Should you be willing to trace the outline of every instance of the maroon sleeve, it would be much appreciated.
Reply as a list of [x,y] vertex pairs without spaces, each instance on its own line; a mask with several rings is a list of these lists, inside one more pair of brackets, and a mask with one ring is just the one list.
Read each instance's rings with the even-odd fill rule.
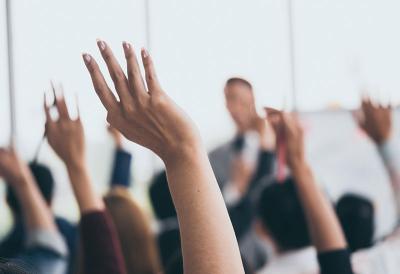
[[98,274],[126,274],[125,263],[122,254],[121,248],[115,228],[110,217],[106,211],[93,211],[82,215],[80,226],[84,260],[84,269],[85,273]]

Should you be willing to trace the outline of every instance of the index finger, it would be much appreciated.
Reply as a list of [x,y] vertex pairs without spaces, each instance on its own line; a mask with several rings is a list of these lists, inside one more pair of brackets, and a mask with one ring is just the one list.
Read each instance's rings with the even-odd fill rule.
[[98,96],[106,110],[109,111],[118,107],[118,102],[114,95],[108,86],[106,82],[102,73],[101,72],[97,63],[91,55],[85,53],[81,55],[90,74],[94,88]]

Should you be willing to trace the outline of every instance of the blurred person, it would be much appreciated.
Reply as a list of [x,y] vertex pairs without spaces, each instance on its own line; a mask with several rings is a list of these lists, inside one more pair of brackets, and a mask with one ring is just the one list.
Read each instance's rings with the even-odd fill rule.
[[47,139],[50,146],[58,156],[65,164],[72,188],[77,201],[81,217],[79,227],[83,261],[83,272],[94,274],[125,274],[127,273],[122,251],[115,226],[100,196],[96,194],[90,178],[86,162],[84,131],[78,111],[78,118],[75,120],[71,119],[63,95],[55,95],[55,103],[58,114],[58,120],[53,120],[50,114],[50,109],[46,102],[46,95],[44,102],[44,108],[46,116],[46,123],[45,127]]
[[177,214],[175,208],[170,191],[169,191],[166,171],[162,171],[153,178],[149,189],[150,199],[154,214],[156,218],[158,226],[157,237],[157,242],[160,254],[162,264],[165,268],[172,258],[181,253],[181,246],[179,226]]
[[[397,207],[398,220],[400,215],[399,207],[400,203],[400,145],[397,139],[394,135],[392,110],[390,106],[383,106],[375,102],[368,98],[363,98],[360,110],[355,114],[356,121],[375,145],[377,149],[377,152],[389,174],[391,185],[393,190],[394,202]],[[356,273],[389,273],[387,274],[397,273],[400,266],[399,253],[400,255],[400,229],[398,225],[389,236],[388,235],[379,241],[373,243],[373,246],[361,249],[354,253],[352,257],[354,268]],[[351,239],[359,237],[354,230],[349,230],[352,232],[345,236]],[[362,222],[363,215],[353,216],[356,222]],[[365,240],[370,240],[371,235],[365,235]],[[343,224],[346,229],[346,224]],[[366,227],[367,231],[370,228]]]
[[349,249],[353,252],[373,246],[375,227],[375,213],[374,206],[371,200],[358,194],[350,193],[345,193],[338,201],[336,205],[336,212],[340,221],[346,237],[346,239],[349,245]]
[[[282,183],[273,185],[266,188],[261,195],[259,210],[262,222],[261,229],[266,240],[274,243],[274,255],[263,270],[258,273],[318,273],[318,267],[321,274],[340,273],[353,273],[346,241],[338,220],[330,203],[316,183],[310,167],[305,159],[303,133],[298,121],[294,115],[283,113],[279,113],[274,126],[277,132],[281,132],[285,141],[287,163],[292,177]],[[314,248],[308,247],[310,240]]]
[[[14,222],[12,229],[0,243],[0,257],[7,258],[13,257],[20,253],[23,249],[26,235],[23,223],[23,217],[20,204],[17,198],[16,194],[11,186],[7,185],[6,196],[6,200],[11,210]],[[48,167],[42,164],[33,162],[29,164],[30,170],[44,199],[50,210],[52,205],[54,189],[54,185],[55,185],[52,173]],[[75,269],[78,244],[78,232],[76,226],[60,216],[54,216],[55,222],[68,247],[69,254],[68,273],[73,273]]]
[[115,157],[111,180],[111,185],[110,189],[104,198],[105,205],[115,225],[125,262],[128,274],[155,274],[160,272],[161,268],[157,245],[148,220],[140,207],[132,197],[129,191],[130,181],[130,170],[131,154],[123,148],[121,135],[116,129],[109,127],[109,132],[113,137],[116,147]]
[[[269,163],[274,162],[275,154],[276,140],[274,132],[268,122],[257,114],[252,84],[245,79],[236,77],[228,79],[225,85],[224,91],[226,102],[226,106],[234,122],[236,129],[236,134],[231,140],[211,151],[209,155],[210,161],[223,194],[225,200],[228,206],[234,205],[242,198],[244,193],[243,189],[247,189],[247,185],[236,182],[234,176],[239,175],[237,169],[238,162],[242,162],[242,166],[253,170],[250,189],[255,187],[260,178],[265,177],[272,174],[273,169]],[[239,241],[241,251],[246,260],[257,269],[264,265],[267,259],[265,254],[253,229],[250,229]],[[256,168],[259,163],[263,168]]]
[[186,115],[168,96],[162,89],[157,79],[152,59],[147,50],[142,49],[141,54],[145,72],[146,89],[132,45],[124,41],[123,47],[127,63],[127,77],[118,63],[108,45],[103,40],[98,40],[98,46],[109,71],[119,98],[118,100],[108,86],[94,58],[88,54],[83,54],[83,58],[92,79],[93,85],[97,94],[107,111],[107,121],[128,139],[151,150],[159,156],[164,162],[168,179],[168,183],[177,213],[180,229],[183,258],[184,273],[219,273],[240,274],[244,273],[239,250],[231,223],[220,191],[198,132],[193,123]]
[[3,177],[9,186],[12,187],[18,201],[19,207],[19,212],[23,218],[22,222],[24,226],[25,235],[23,245],[19,251],[0,268],[11,270],[18,270],[13,267],[14,265],[20,268],[21,272],[47,274],[65,274],[67,270],[68,256],[68,250],[63,238],[58,230],[51,212],[39,189],[30,169],[19,157],[14,148],[0,148],[0,177]]
[[157,245],[150,227],[149,221],[146,218],[141,209],[131,197],[129,192],[125,189],[121,187],[114,187],[104,198],[106,207],[115,225],[125,262],[128,274],[155,274],[160,272],[161,266],[159,261]]

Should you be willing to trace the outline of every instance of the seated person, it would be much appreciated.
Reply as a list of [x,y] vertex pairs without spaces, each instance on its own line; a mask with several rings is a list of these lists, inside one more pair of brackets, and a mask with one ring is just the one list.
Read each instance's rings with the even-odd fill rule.
[[[7,258],[13,257],[21,252],[24,246],[26,234],[24,230],[23,219],[20,204],[12,187],[7,186],[6,200],[11,210],[14,221],[14,224],[11,230],[5,238],[0,242],[0,257]],[[44,165],[36,163],[30,163],[29,167],[40,191],[49,209],[51,209],[54,189],[54,180],[50,169]],[[55,222],[68,247],[69,253],[69,273],[73,273],[76,260],[76,254],[78,243],[78,232],[76,226],[72,224],[62,217],[55,216]]]
[[[22,244],[20,249],[10,256],[4,266],[0,265],[0,270],[15,270],[13,266],[17,266],[22,272],[48,274],[65,274],[67,270],[68,254],[68,250],[63,238],[57,228],[54,219],[50,210],[38,188],[37,184],[29,168],[19,157],[14,148],[0,148],[0,177],[3,177],[9,186],[12,187],[19,205],[19,212],[22,220],[24,235]],[[17,271],[13,273],[21,273]]]
[[[312,172],[305,158],[303,132],[296,116],[292,114],[277,112],[273,117],[269,117],[279,138],[285,142],[287,164],[292,177],[282,183],[267,187],[263,192],[259,201],[259,212],[262,221],[260,227],[265,239],[271,243],[273,253],[267,265],[259,273],[263,274],[272,273],[280,273],[284,274],[295,273],[320,273],[324,274],[343,273],[353,273],[346,241],[338,220],[330,203],[316,183]],[[310,240],[313,248],[308,247]]]

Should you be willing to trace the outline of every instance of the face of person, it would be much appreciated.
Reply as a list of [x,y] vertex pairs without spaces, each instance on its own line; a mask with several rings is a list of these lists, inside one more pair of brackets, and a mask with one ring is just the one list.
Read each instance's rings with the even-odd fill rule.
[[251,128],[256,114],[255,109],[255,105],[253,93],[249,87],[244,84],[240,83],[233,83],[225,86],[225,92],[226,106],[231,116],[234,121],[239,132],[243,132]]

